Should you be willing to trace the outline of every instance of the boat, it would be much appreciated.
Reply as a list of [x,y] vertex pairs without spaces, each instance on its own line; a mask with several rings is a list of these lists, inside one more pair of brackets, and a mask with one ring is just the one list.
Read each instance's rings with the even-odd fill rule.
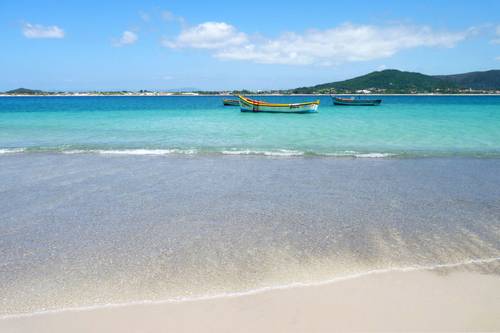
[[380,99],[361,99],[350,97],[352,98],[343,98],[332,96],[333,101],[334,105],[349,106],[376,106],[381,104],[382,100]]
[[226,106],[239,106],[240,104],[239,105],[239,100],[231,99],[224,99],[223,101],[223,105]]
[[311,102],[284,104],[270,103],[268,102],[250,99],[246,97],[239,95],[239,103],[241,112],[258,112],[281,113],[312,113],[317,111],[320,101],[318,100]]

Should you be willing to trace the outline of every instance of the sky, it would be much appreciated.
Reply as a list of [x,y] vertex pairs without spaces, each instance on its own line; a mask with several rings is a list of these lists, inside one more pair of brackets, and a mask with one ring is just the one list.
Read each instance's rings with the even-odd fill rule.
[[500,0],[466,1],[361,1],[223,1],[101,1],[94,0],[78,1],[47,1],[0,0],[0,91],[23,87],[35,89],[65,91],[106,90],[150,90],[201,89],[205,90],[260,89],[285,89],[343,80],[374,71],[392,68],[429,74],[451,74],[500,68]]

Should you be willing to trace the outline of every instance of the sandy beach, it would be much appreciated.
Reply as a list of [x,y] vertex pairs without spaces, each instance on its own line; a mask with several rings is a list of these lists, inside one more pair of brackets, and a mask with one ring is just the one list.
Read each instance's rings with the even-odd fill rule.
[[498,159],[364,159],[166,156],[104,156],[93,154],[22,154],[3,155],[0,182],[0,199],[6,204],[0,212],[2,227],[0,278],[2,294],[0,332],[253,332],[398,331],[499,331],[500,285],[498,241]]
[[28,332],[96,332],[307,332],[356,331],[500,331],[500,320],[498,314],[500,307],[500,276],[463,272],[444,274],[433,271],[415,271],[374,274],[318,286],[298,287],[287,289],[266,291],[251,295],[192,301],[95,308],[91,310],[75,310],[0,320],[0,331],[7,333]]
[[3,48],[0,74],[0,333],[158,333],[500,332],[500,1],[365,1],[253,2],[133,1],[86,1],[0,1],[0,37]]

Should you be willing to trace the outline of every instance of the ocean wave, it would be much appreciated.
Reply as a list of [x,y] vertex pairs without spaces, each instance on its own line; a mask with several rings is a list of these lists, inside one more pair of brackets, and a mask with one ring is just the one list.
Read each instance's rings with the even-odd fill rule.
[[256,156],[292,158],[295,157],[319,157],[342,158],[381,159],[400,158],[462,157],[487,158],[500,158],[500,152],[479,152],[465,151],[461,152],[425,151],[400,151],[396,152],[372,151],[339,150],[335,151],[277,148],[266,149],[260,148],[207,147],[165,148],[115,148],[85,147],[85,148],[65,146],[57,147],[41,147],[7,148],[0,148],[0,155],[4,154],[25,153],[49,153],[72,154],[126,155],[135,155],[139,156],[144,155],[155,156],[178,155],[194,155],[215,156],[219,155],[236,156]]
[[354,155],[354,156],[360,158],[383,158],[392,157],[396,156],[396,154],[390,153],[359,153]]
[[165,155],[178,154],[193,155],[199,152],[195,149],[132,149],[112,150],[94,149],[89,150],[64,150],[59,152],[66,154],[90,154],[113,155]]
[[227,155],[253,155],[276,156],[284,156],[282,157],[291,156],[302,156],[306,153],[302,151],[292,150],[283,149],[267,151],[263,150],[252,150],[246,149],[244,150],[225,150],[221,151],[222,154]]
[[365,153],[363,152],[351,151],[340,151],[342,152],[326,153],[322,154],[325,156],[336,157],[346,157],[365,158],[385,158],[398,156],[398,154],[392,153],[369,152]]
[[95,151],[100,154],[117,155],[162,155],[181,154],[192,155],[197,153],[197,149],[127,149],[123,150],[101,150]]
[[77,307],[71,307],[59,309],[41,310],[29,313],[8,314],[0,316],[0,320],[5,320],[45,315],[69,312],[75,312],[114,308],[141,305],[157,305],[174,303],[192,302],[225,298],[233,298],[254,295],[276,290],[283,290],[295,288],[302,288],[316,286],[321,286],[344,281],[361,278],[366,276],[384,274],[396,272],[430,271],[440,269],[447,269],[476,264],[486,264],[500,261],[500,257],[492,257],[490,258],[477,258],[454,263],[438,263],[430,265],[417,265],[402,267],[387,268],[375,269],[348,275],[336,277],[318,282],[294,282],[287,284],[262,287],[238,292],[231,292],[212,295],[199,296],[179,297],[161,300],[146,300],[117,303],[113,303],[93,305]]
[[0,154],[5,154],[20,153],[25,151],[27,149],[23,148],[0,148]]
[[300,150],[288,149],[269,149],[209,148],[138,148],[108,149],[100,149],[88,148],[84,149],[64,147],[32,147],[28,148],[0,148],[0,154],[21,153],[47,153],[76,154],[124,155],[135,155],[139,156],[144,155],[156,156],[173,155],[210,155],[257,156],[280,157],[299,157],[303,156],[312,157],[340,157],[363,158],[386,158],[398,156],[398,154],[393,153],[371,152],[344,151],[332,152],[324,152]]

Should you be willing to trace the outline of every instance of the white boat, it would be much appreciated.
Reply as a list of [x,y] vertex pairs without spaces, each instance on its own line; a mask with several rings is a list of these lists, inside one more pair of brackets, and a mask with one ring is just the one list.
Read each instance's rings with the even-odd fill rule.
[[318,107],[320,103],[319,100],[311,102],[284,104],[270,103],[262,101],[254,100],[245,97],[240,95],[239,97],[239,101],[241,112],[259,112],[282,113],[308,113],[317,112]]

